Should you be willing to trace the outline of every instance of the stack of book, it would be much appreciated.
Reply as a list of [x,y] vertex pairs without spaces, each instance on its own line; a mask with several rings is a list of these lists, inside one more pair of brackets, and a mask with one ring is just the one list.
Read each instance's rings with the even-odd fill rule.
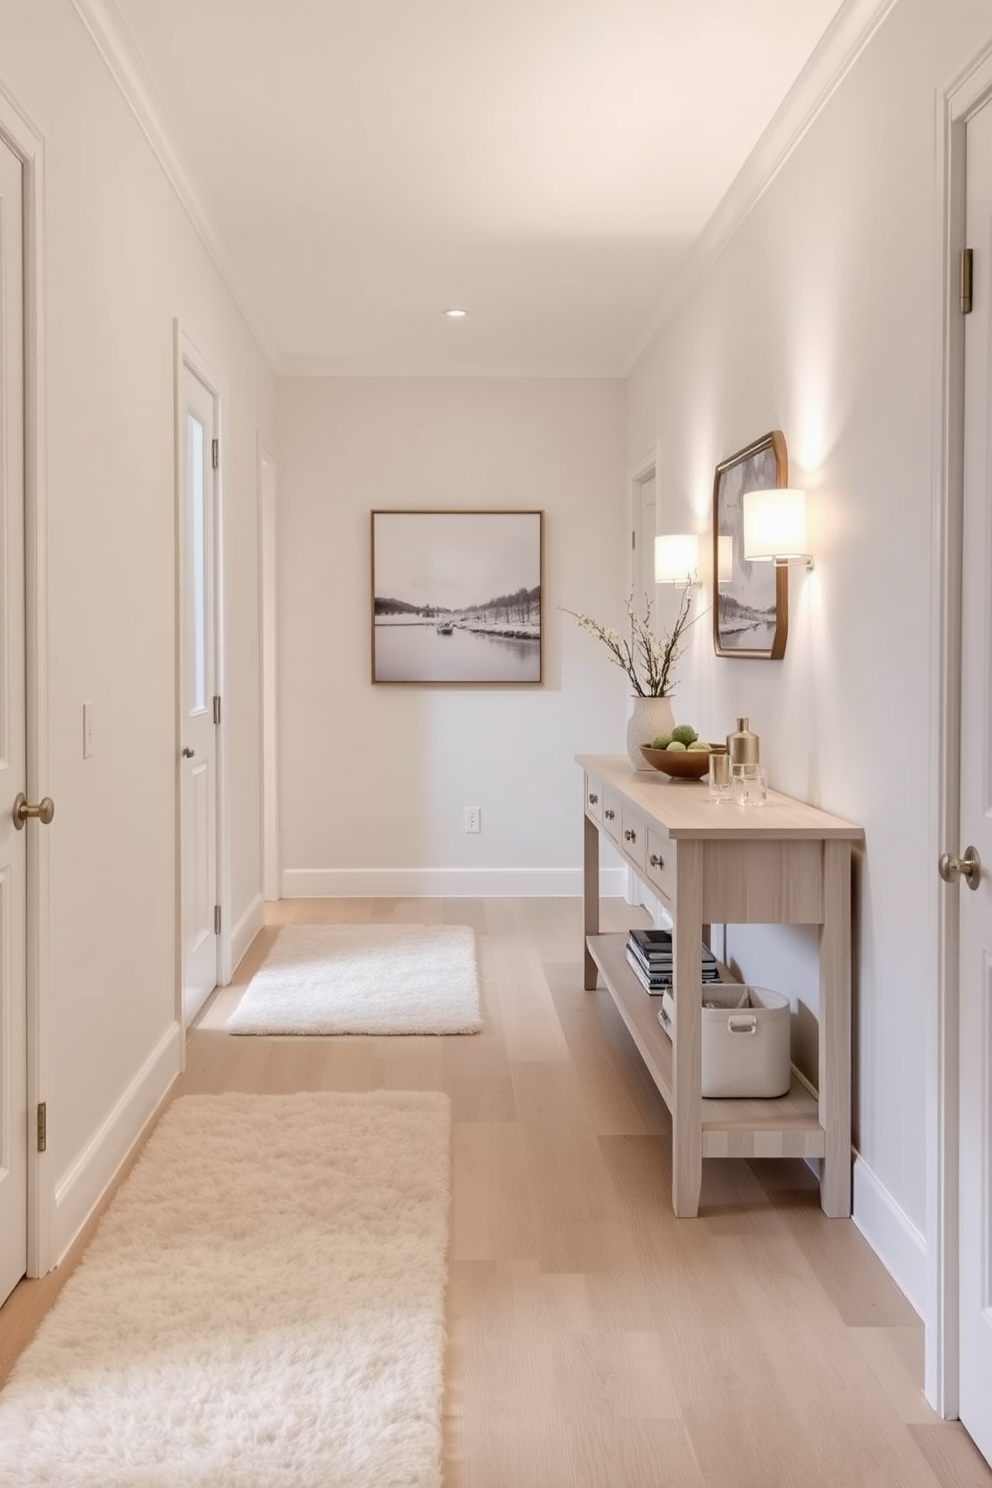
[[[644,988],[650,995],[660,995],[673,984],[672,932],[662,929],[633,929],[629,931],[626,952],[628,962]],[[719,973],[715,957],[704,944],[701,948],[701,982],[719,982]]]

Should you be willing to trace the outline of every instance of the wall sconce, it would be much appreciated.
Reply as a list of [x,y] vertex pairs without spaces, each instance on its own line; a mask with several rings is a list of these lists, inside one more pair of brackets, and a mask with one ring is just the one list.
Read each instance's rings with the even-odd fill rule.
[[698,536],[694,534],[666,534],[655,537],[655,584],[681,584],[698,582]]
[[778,567],[801,562],[808,570],[813,568],[813,559],[808,550],[806,527],[806,494],[803,490],[788,488],[746,492],[743,496],[743,550],[745,559],[752,561],[773,561]]

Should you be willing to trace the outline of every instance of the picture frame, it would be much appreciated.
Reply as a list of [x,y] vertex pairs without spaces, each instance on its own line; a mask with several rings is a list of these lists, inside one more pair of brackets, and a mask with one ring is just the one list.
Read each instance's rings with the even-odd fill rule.
[[775,429],[720,462],[715,469],[713,502],[714,648],[717,656],[742,659],[779,660],[784,656],[788,633],[788,571],[784,565],[746,560],[743,551],[742,498],[747,491],[786,487],[788,482],[788,456],[784,433]]
[[543,512],[539,510],[437,510],[372,510],[371,515],[371,679],[373,684],[534,686],[543,682]]

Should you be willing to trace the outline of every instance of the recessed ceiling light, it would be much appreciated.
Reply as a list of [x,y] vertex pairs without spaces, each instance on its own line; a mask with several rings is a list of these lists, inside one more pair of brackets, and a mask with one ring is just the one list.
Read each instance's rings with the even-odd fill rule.
[[464,309],[460,308],[449,308],[444,311],[444,315],[448,318],[455,319],[465,318],[468,312]]

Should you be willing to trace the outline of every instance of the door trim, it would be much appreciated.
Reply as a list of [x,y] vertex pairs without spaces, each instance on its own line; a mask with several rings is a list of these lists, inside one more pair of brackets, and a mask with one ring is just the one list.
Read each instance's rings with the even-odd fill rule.
[[935,990],[928,1029],[927,1110],[927,1299],[925,1321],[925,1396],[944,1418],[957,1418],[959,1392],[958,1155],[959,1130],[958,995],[958,894],[943,892],[936,873],[937,858],[958,836],[960,797],[961,583],[963,495],[964,369],[964,324],[958,301],[956,265],[964,245],[967,121],[992,95],[992,40],[939,91],[936,102],[934,214],[935,242],[932,517],[931,626],[930,833],[928,847],[934,886],[930,902],[927,967]]
[[176,552],[175,594],[176,726],[176,878],[177,1018],[183,1030],[183,1065],[185,1069],[185,1025],[183,1021],[182,856],[182,815],[180,753],[182,745],[182,681],[184,662],[182,598],[184,475],[181,408],[183,368],[189,368],[207,388],[215,400],[219,463],[217,470],[214,561],[216,645],[215,668],[216,688],[223,702],[216,739],[217,901],[222,911],[217,950],[217,986],[228,984],[232,973],[231,879],[228,742],[230,706],[226,688],[226,661],[225,538],[224,505],[226,453],[225,414],[228,397],[227,381],[203,355],[177,318],[174,322]]
[[[0,136],[23,164],[24,394],[26,751],[27,795],[36,800],[50,791],[47,528],[47,462],[45,224],[44,220],[45,176],[43,135],[0,83]],[[34,834],[27,865],[26,923],[28,1106],[32,1111],[41,1100],[51,1100],[50,840],[46,831]],[[36,1144],[28,1143],[27,1275],[42,1276],[59,1258],[52,1253],[54,1178]]]
[[277,509],[277,461],[258,436],[260,644],[259,651],[259,673],[262,725],[261,751],[262,769],[262,853],[261,876],[264,901],[275,901],[281,897],[280,884],[278,760]]

